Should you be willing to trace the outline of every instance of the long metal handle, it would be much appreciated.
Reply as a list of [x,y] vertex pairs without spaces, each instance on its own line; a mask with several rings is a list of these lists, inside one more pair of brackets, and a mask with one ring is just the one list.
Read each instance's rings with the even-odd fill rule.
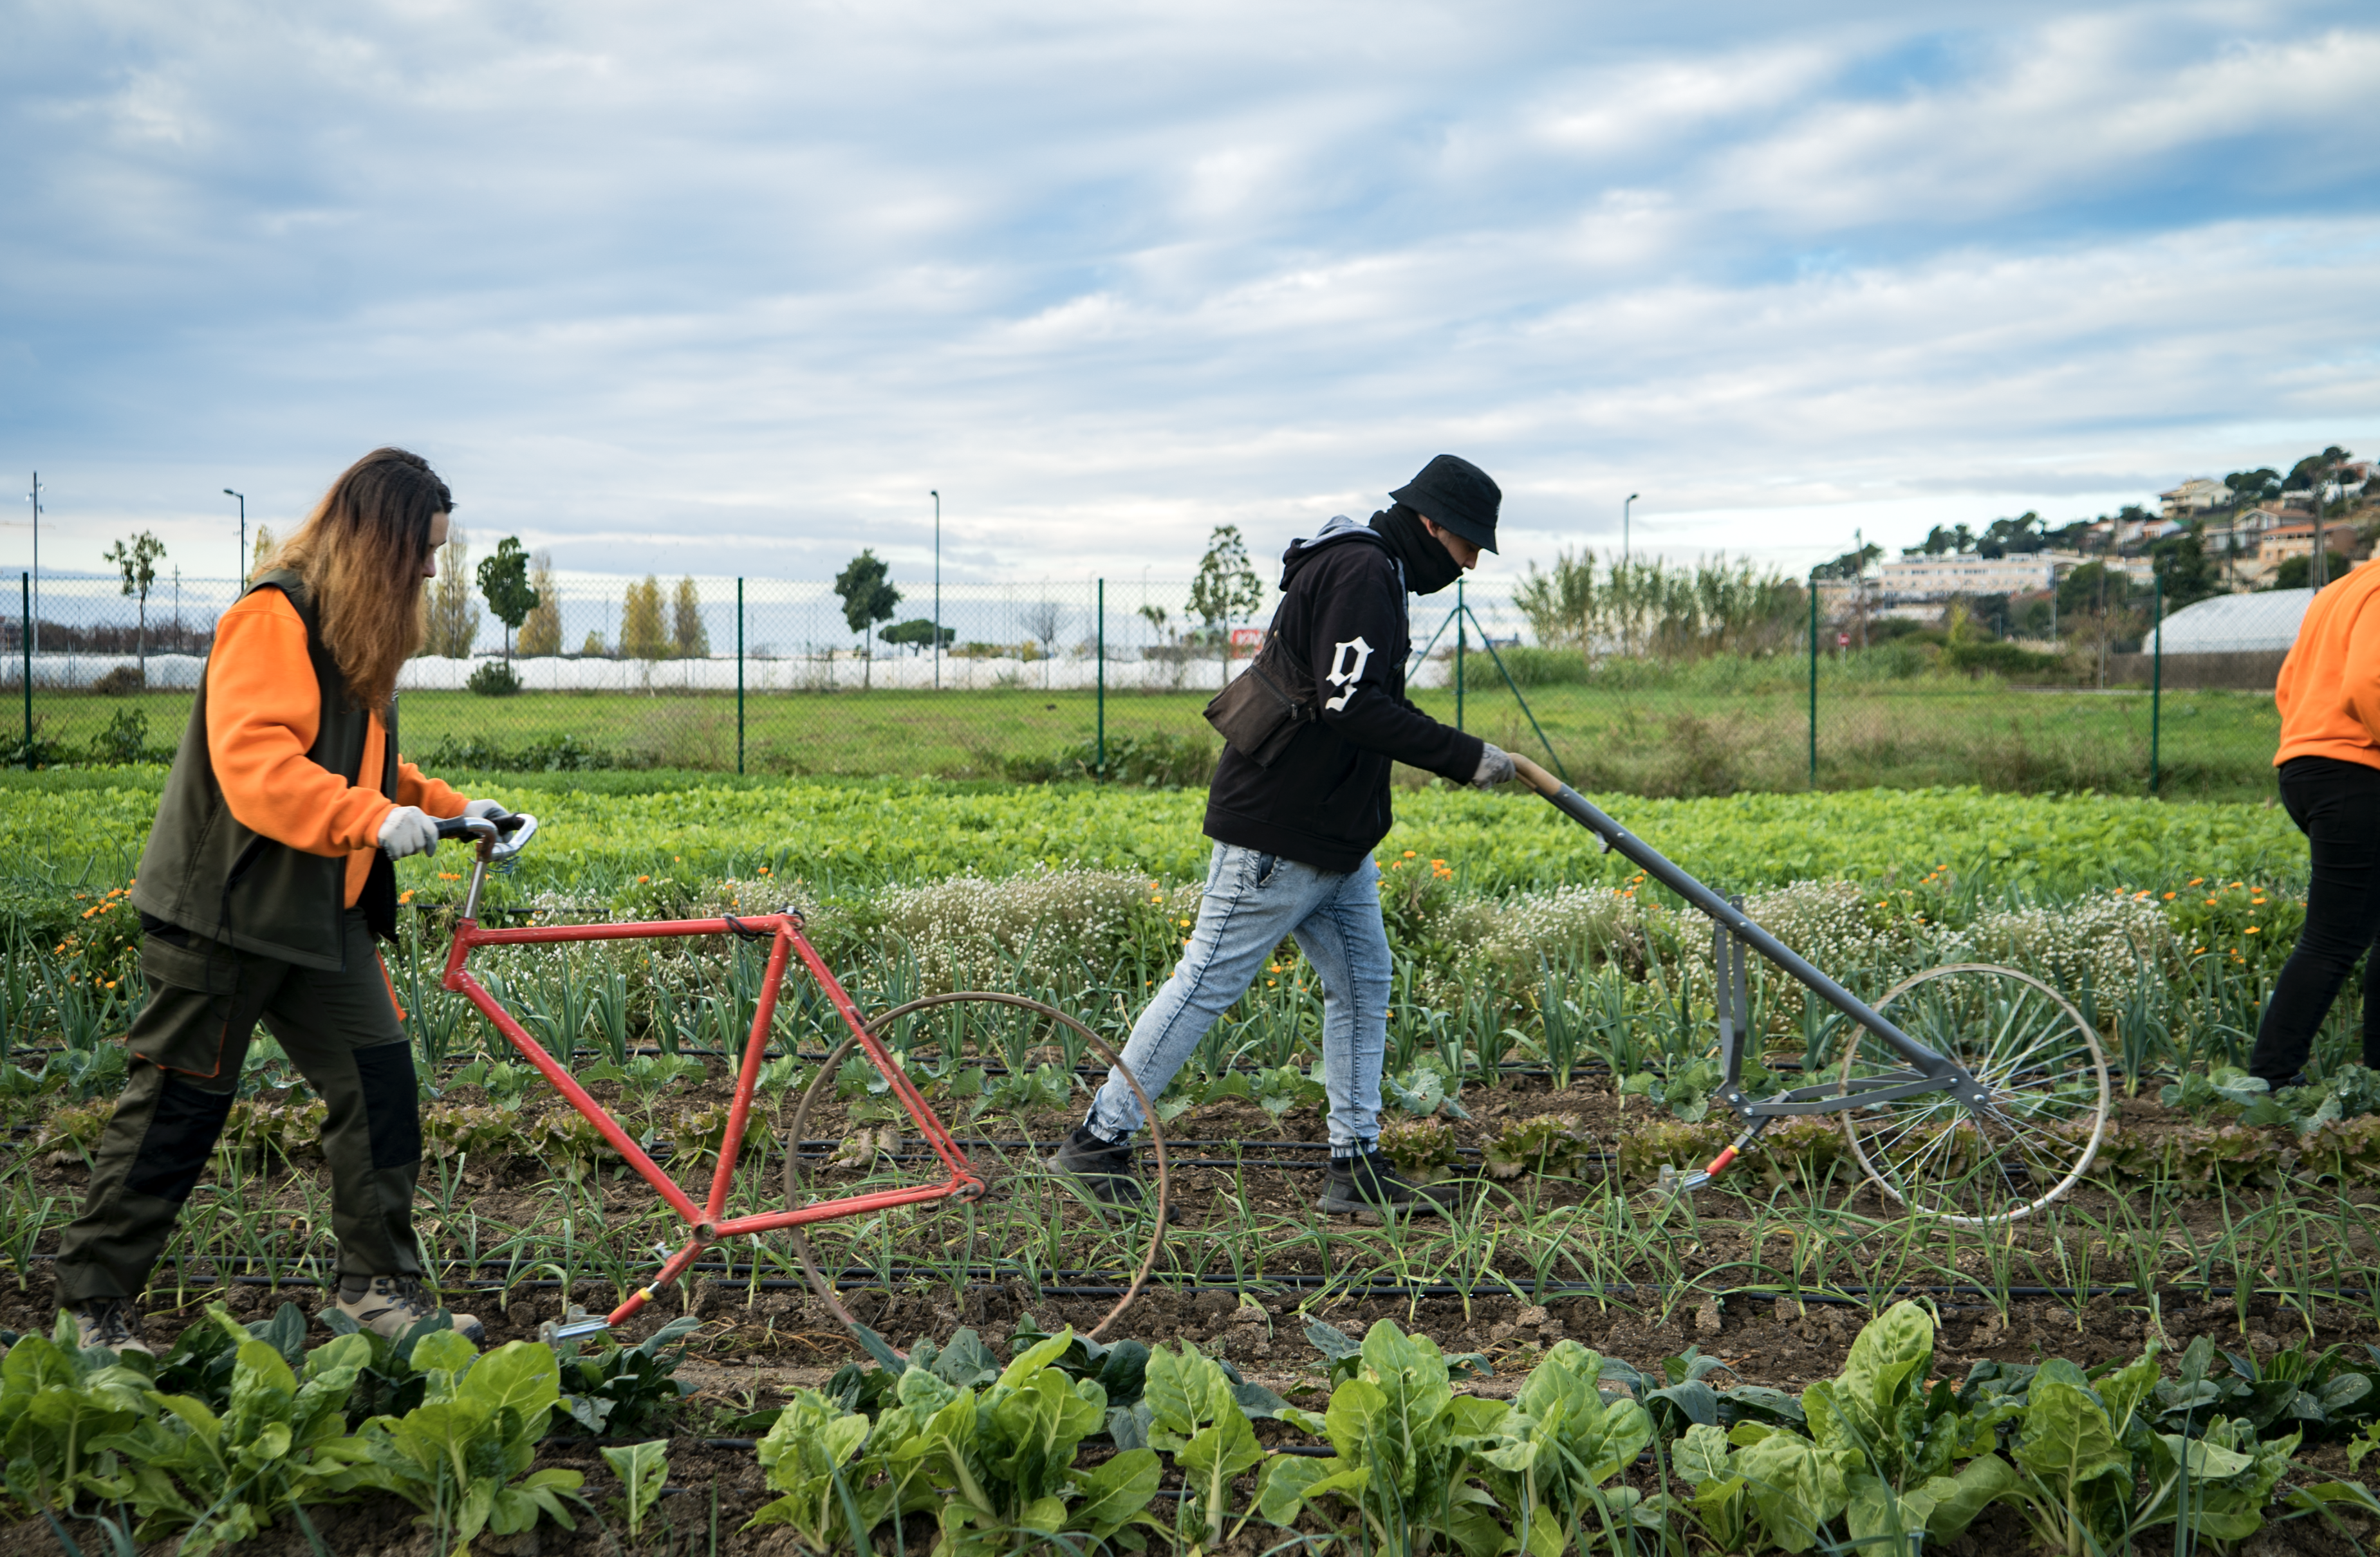
[[1517,774],[1543,797],[1600,838],[1609,851],[1620,852],[1848,1017],[1871,1032],[1926,1077],[1954,1080],[1961,1102],[1984,1102],[1984,1091],[1961,1066],[1922,1044],[1779,941],[1738,909],[1623,827],[1572,788],[1524,755],[1512,754]]

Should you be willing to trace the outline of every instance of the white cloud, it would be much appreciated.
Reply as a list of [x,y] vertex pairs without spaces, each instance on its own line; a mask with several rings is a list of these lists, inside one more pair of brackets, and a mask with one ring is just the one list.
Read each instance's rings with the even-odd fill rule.
[[0,125],[18,147],[0,183],[0,460],[59,477],[57,556],[91,558],[127,525],[155,523],[212,547],[228,482],[262,515],[290,515],[362,447],[406,441],[440,462],[475,529],[552,546],[565,567],[830,572],[860,543],[914,557],[944,490],[946,565],[1014,575],[1189,570],[1208,525],[1237,521],[1261,550],[1334,511],[1363,508],[1441,448],[1470,453],[1503,478],[1516,540],[1610,539],[1627,490],[1653,543],[1830,556],[1845,533],[2137,498],[2181,475],[2374,438],[2380,361],[2357,331],[2379,278],[2380,30],[2346,6],[2134,10],[2001,6],[1603,15],[1551,5],[1199,8],[1073,5],[311,7],[228,0],[212,8],[32,9],[0,75]]

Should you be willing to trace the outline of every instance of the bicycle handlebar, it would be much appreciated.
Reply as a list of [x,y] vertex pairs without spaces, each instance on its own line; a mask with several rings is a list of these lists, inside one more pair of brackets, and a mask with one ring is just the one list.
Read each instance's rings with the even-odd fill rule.
[[534,818],[524,814],[510,814],[492,818],[461,816],[436,820],[436,835],[442,839],[508,837],[525,826],[534,827]]
[[484,861],[509,871],[513,860],[537,833],[538,820],[532,814],[507,814],[492,818],[464,817],[439,819],[435,827],[441,839],[473,839]]

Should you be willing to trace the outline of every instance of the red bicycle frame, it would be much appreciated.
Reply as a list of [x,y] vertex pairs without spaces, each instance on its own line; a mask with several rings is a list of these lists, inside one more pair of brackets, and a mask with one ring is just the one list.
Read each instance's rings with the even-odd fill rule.
[[[603,1317],[565,1326],[560,1335],[590,1334],[625,1322],[722,1239],[798,1226],[911,1204],[979,1196],[986,1190],[960,1147],[868,1026],[849,997],[803,934],[803,916],[794,911],[696,920],[486,928],[476,918],[490,863],[511,857],[536,829],[534,817],[521,817],[505,848],[498,846],[499,824],[466,818],[442,824],[442,836],[477,838],[478,857],[444,969],[443,986],[468,998],[688,1225],[689,1238],[652,1279]],[[465,967],[472,950],[483,947],[654,939],[722,935],[771,941],[769,960],[707,1199],[699,1205],[515,1019]],[[782,986],[793,956],[798,956],[950,1174],[936,1184],[868,1193],[731,1218],[726,1206]]]

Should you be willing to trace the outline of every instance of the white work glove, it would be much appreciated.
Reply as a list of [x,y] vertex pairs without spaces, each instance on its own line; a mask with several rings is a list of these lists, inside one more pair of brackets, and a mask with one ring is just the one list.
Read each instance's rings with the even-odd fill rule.
[[1493,744],[1483,742],[1482,756],[1472,781],[1475,786],[1485,789],[1511,780],[1515,775],[1515,767],[1511,755]]
[[399,806],[391,810],[379,829],[378,839],[381,848],[391,860],[434,851],[438,841],[435,821],[418,807]]
[[504,804],[492,799],[481,798],[468,800],[461,815],[467,818],[493,819],[511,815]]

